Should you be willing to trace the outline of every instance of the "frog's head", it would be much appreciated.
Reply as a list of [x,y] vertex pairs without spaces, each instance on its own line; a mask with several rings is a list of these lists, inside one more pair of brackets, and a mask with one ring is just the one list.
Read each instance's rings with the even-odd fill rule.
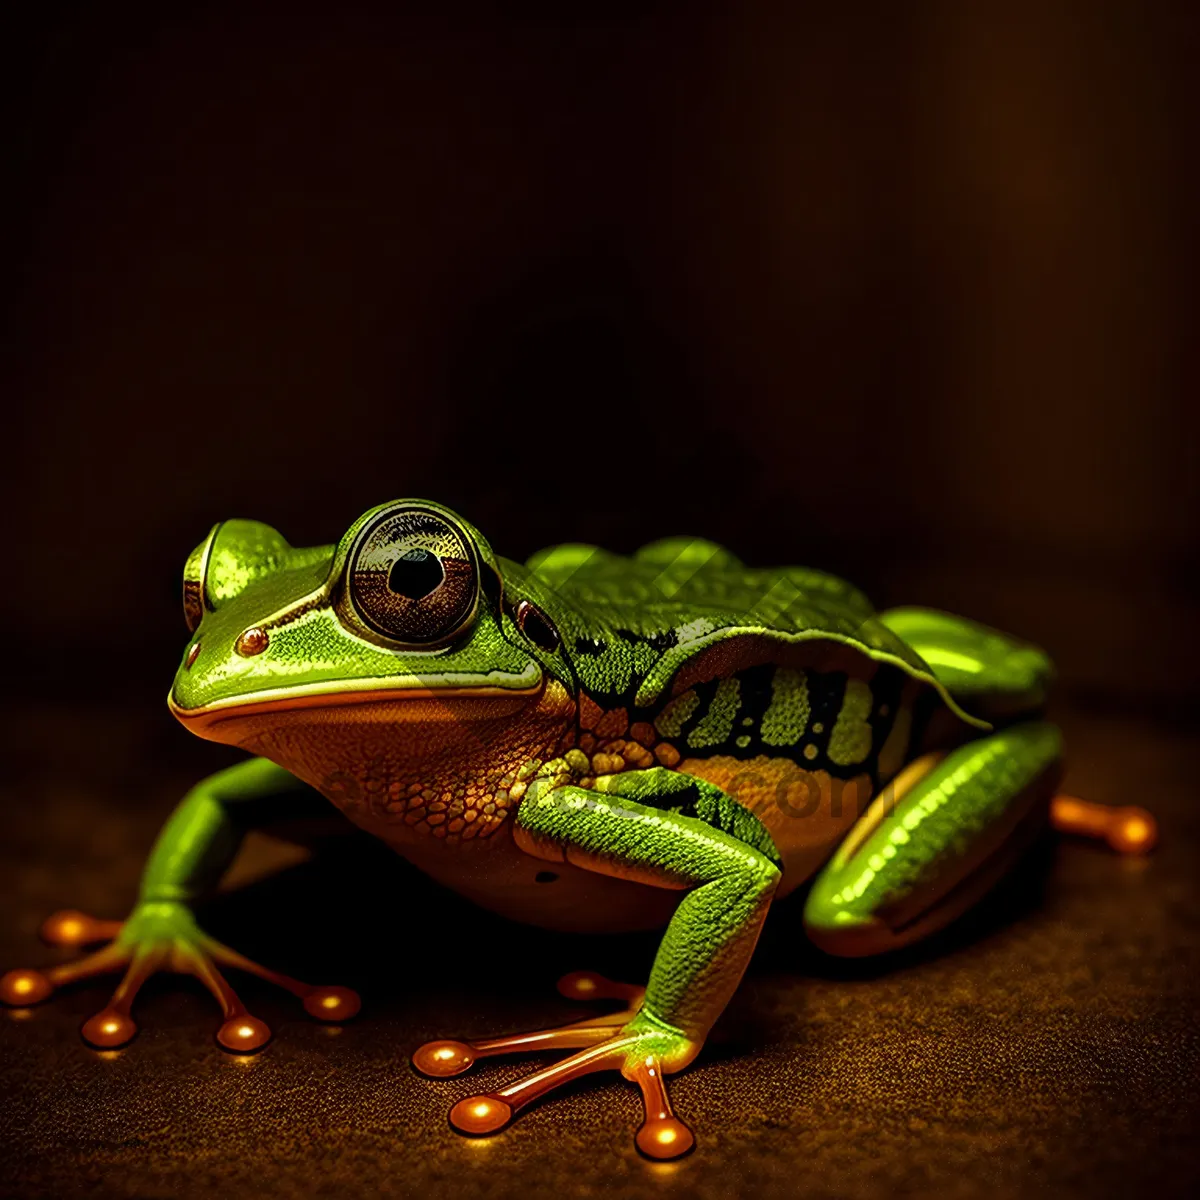
[[357,520],[336,546],[294,549],[273,528],[254,521],[234,520],[218,524],[188,559],[184,576],[184,609],[192,634],[168,701],[173,713],[202,737],[243,746],[279,761],[310,781],[345,755],[324,753],[322,763],[292,762],[301,742],[330,742],[332,726],[342,747],[357,740],[368,754],[388,730],[406,725],[414,752],[450,749],[458,731],[479,741],[534,710],[561,723],[572,711],[567,671],[552,623],[527,600],[506,599],[500,564],[483,536],[462,518],[435,503],[406,499],[372,509]]

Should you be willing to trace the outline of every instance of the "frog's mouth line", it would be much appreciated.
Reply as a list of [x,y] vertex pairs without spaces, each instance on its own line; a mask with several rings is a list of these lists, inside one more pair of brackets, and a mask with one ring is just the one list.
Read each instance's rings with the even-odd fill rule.
[[228,721],[303,710],[357,707],[378,710],[374,715],[398,722],[410,719],[426,722],[441,720],[450,722],[477,717],[503,718],[515,714],[540,696],[544,689],[544,680],[531,686],[515,688],[492,685],[474,685],[438,688],[415,686],[375,686],[368,689],[339,689],[316,686],[310,691],[271,689],[192,708],[181,707],[175,700],[173,692],[168,695],[168,708],[183,725],[203,737],[212,726]]

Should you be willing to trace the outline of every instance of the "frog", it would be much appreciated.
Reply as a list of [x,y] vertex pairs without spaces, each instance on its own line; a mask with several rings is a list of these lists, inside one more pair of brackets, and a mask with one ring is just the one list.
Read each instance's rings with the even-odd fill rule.
[[741,981],[770,908],[803,886],[802,935],[831,956],[883,956],[943,930],[1008,873],[1047,826],[1106,838],[1119,852],[1144,853],[1156,836],[1151,814],[1062,795],[1063,737],[1044,714],[1055,668],[1040,647],[972,620],[923,606],[877,610],[858,587],[814,567],[748,567],[730,551],[701,537],[665,537],[624,556],[584,542],[554,545],[521,562],[498,556],[478,528],[435,501],[401,498],[369,509],[335,545],[294,548],[271,526],[242,518],[218,522],[185,561],[182,606],[190,635],[168,697],[169,712],[198,737],[240,748],[249,757],[193,786],[165,824],[147,859],[135,908],[123,922],[67,910],[48,918],[42,933],[52,944],[100,948],[51,968],[10,970],[0,981],[0,1000],[25,1007],[76,981],[118,972],[112,1000],[81,1027],[91,1047],[115,1049],[137,1034],[131,1008],[141,985],[157,971],[192,974],[212,993],[223,1013],[216,1040],[229,1053],[254,1053],[272,1037],[226,979],[227,969],[250,973],[292,992],[312,1017],[340,1024],[357,1014],[361,999],[349,987],[307,984],[248,958],[202,930],[194,908],[226,875],[247,831],[331,805],[436,882],[513,922],[584,934],[662,930],[648,980],[636,986],[581,969],[558,982],[569,999],[615,1002],[616,1009],[550,1029],[429,1041],[412,1052],[412,1066],[429,1078],[453,1078],[491,1055],[564,1051],[564,1057],[495,1091],[462,1097],[448,1115],[458,1133],[486,1137],[506,1127],[531,1101],[580,1076],[612,1070],[639,1088],[644,1110],[634,1145],[650,1159],[674,1159],[695,1147],[693,1129],[672,1110],[666,1080],[692,1064]]

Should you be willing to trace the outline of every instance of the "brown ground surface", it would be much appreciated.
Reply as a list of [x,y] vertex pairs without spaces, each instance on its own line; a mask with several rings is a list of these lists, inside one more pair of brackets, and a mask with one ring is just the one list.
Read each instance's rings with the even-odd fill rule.
[[[971,916],[930,944],[887,961],[837,963],[806,947],[798,927],[800,897],[779,904],[718,1042],[673,1087],[676,1110],[698,1131],[698,1152],[676,1165],[648,1164],[633,1149],[637,1093],[605,1076],[541,1105],[494,1139],[470,1141],[451,1132],[445,1114],[455,1098],[513,1078],[523,1065],[501,1060],[457,1081],[431,1082],[410,1071],[407,1053],[434,1035],[497,1033],[583,1015],[552,988],[559,973],[589,965],[619,978],[644,976],[653,939],[575,939],[509,926],[441,893],[374,846],[290,867],[214,900],[203,915],[209,930],[248,953],[304,977],[355,985],[366,998],[360,1018],[337,1031],[310,1022],[289,997],[247,981],[242,994],[277,1034],[261,1055],[241,1060],[215,1047],[213,1006],[191,981],[152,982],[136,1010],[143,1032],[127,1050],[100,1055],[81,1043],[77,1028],[107,997],[102,984],[81,985],[33,1011],[0,1016],[4,1098],[0,1113],[0,1189],[18,1196],[521,1196],[777,1196],[1186,1195],[1197,1185],[1198,1060],[1196,871],[1200,826],[1189,739],[1149,721],[1066,712],[1070,788],[1100,801],[1148,803],[1163,823],[1162,848],[1146,860],[1121,860],[1094,844],[1048,842]],[[7,712],[0,965],[45,964],[64,954],[38,944],[35,929],[46,913],[66,905],[118,917],[128,908],[152,834],[189,781],[224,761],[222,749],[192,742],[160,712],[110,711],[102,716],[39,708]],[[254,845],[249,868],[269,866],[270,845]]]

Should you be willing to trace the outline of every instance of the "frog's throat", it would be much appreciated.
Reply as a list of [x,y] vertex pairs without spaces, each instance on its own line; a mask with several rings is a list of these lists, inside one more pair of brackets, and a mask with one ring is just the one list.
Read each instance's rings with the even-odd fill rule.
[[303,691],[270,690],[187,709],[177,704],[172,693],[168,698],[169,711],[190,731],[207,740],[236,742],[232,729],[274,714],[303,716],[303,710],[355,709],[368,722],[432,724],[507,718],[537,704],[545,689],[544,679],[527,688],[515,688],[485,685],[435,688],[412,686],[401,686]]

